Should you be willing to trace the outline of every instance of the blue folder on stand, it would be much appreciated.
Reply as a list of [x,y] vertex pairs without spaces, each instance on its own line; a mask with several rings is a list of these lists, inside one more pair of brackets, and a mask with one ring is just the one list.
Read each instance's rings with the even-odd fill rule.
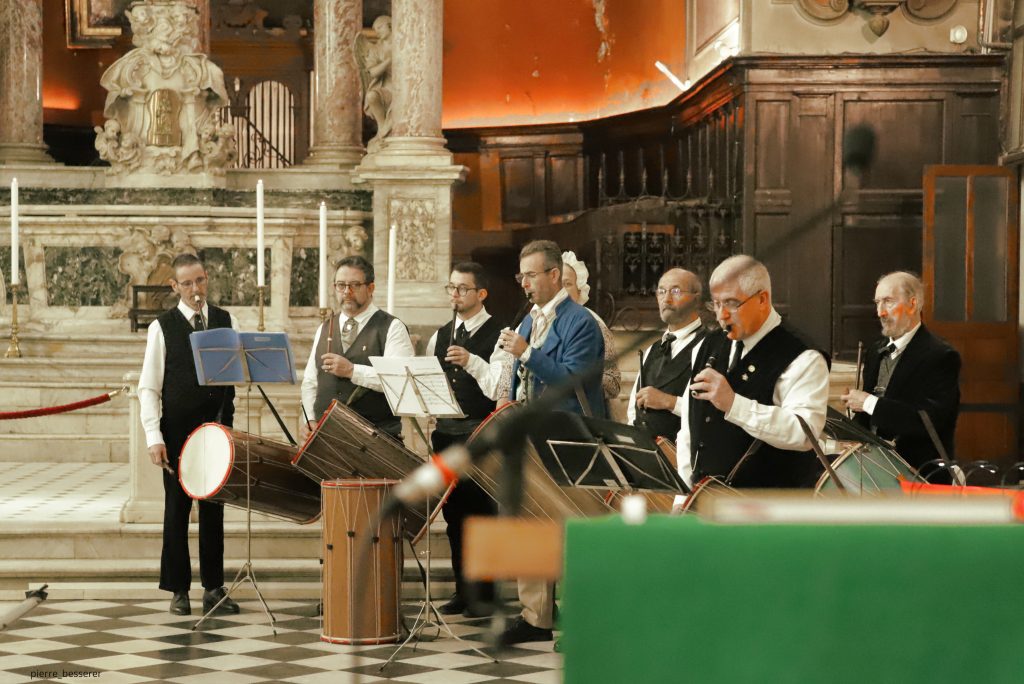
[[282,383],[295,384],[296,380],[292,350],[286,333],[239,332],[229,328],[219,328],[203,331],[193,332],[190,337],[199,385],[235,385],[251,383]]

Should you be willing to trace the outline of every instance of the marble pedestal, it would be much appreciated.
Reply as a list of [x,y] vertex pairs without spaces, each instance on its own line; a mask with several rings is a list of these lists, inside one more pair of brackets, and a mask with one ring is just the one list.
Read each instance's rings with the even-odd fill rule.
[[467,167],[452,164],[452,156],[443,146],[443,139],[403,138],[388,138],[385,150],[369,156],[354,170],[353,183],[368,183],[373,189],[374,268],[376,272],[378,305],[383,307],[387,299],[388,266],[389,258],[387,251],[389,229],[394,226],[397,231],[395,314],[409,326],[435,327],[451,317],[450,300],[442,288],[447,282],[451,265],[452,185],[465,179]]

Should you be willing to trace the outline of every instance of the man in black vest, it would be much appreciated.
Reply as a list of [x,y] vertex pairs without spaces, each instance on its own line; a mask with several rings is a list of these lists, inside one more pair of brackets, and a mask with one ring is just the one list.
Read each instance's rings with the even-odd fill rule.
[[[160,588],[173,593],[169,612],[188,616],[191,612],[188,592],[192,581],[188,544],[188,523],[193,501],[180,486],[177,474],[180,453],[189,434],[203,423],[214,421],[232,427],[234,411],[234,388],[199,386],[189,336],[196,330],[238,326],[232,315],[207,302],[207,273],[201,261],[192,254],[181,254],[171,264],[175,274],[169,283],[180,298],[178,305],[160,316],[149,326],[146,349],[139,384],[141,415],[151,461],[163,469],[165,500],[160,580]],[[209,610],[224,596],[223,537],[223,504],[199,500],[199,550],[204,612]],[[238,605],[228,597],[220,607],[219,612],[238,613]]]
[[401,439],[401,419],[394,416],[383,393],[381,381],[369,361],[370,356],[413,357],[415,353],[407,328],[400,320],[375,306],[372,299],[375,286],[373,266],[361,256],[350,256],[339,261],[333,284],[341,311],[318,328],[303,377],[301,388],[302,401],[309,419],[299,432],[304,440],[334,399],[346,404],[377,427],[397,438]]
[[[737,255],[724,260],[714,271],[709,282],[712,308],[723,331],[709,335],[703,342],[693,365],[699,370],[690,386],[691,398],[678,445],[683,478],[692,485],[707,475],[726,479],[743,459],[731,482],[733,487],[796,487],[812,485],[820,468],[796,416],[803,417],[817,439],[825,423],[829,385],[828,363],[823,353],[809,348],[785,327],[771,303],[771,281],[765,266],[748,255]],[[688,452],[691,457],[688,463],[681,457]]]
[[875,431],[881,437],[895,441],[895,449],[911,466],[918,467],[940,456],[918,411],[925,410],[949,458],[953,457],[955,432],[960,400],[959,385],[960,355],[953,347],[931,333],[920,321],[925,289],[920,279],[908,272],[894,272],[879,278],[875,293],[875,304],[883,336],[866,356],[864,371],[864,385],[871,393],[851,388],[842,398],[845,404],[856,413],[855,420]]
[[702,287],[699,278],[689,271],[675,268],[668,271],[660,278],[656,294],[660,317],[668,328],[660,340],[644,351],[640,371],[634,384],[627,407],[627,422],[643,429],[654,438],[663,437],[675,443],[687,405],[686,388],[692,376],[691,368],[693,355],[706,334],[698,314],[701,305]]
[[[426,353],[437,357],[444,369],[466,418],[459,419],[439,418],[431,438],[433,450],[439,453],[450,445],[465,442],[476,427],[495,410],[496,402],[485,394],[476,380],[466,370],[471,356],[484,357],[491,354],[502,328],[483,306],[488,294],[488,279],[482,266],[474,262],[461,262],[454,266],[446,289],[456,316],[437,331],[428,343]],[[472,515],[493,515],[497,512],[495,503],[473,480],[465,479],[458,483],[443,507],[451,549],[456,588],[455,595],[438,609],[445,614],[464,614],[470,617],[480,617],[490,613],[488,604],[493,600],[493,584],[488,582],[468,585],[462,575],[462,532],[465,519]],[[453,336],[453,322],[456,328]]]

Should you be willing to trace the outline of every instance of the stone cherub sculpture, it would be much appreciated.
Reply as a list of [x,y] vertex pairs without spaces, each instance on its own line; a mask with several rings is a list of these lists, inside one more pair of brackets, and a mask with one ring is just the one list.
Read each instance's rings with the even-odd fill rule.
[[183,0],[147,0],[134,3],[126,12],[132,27],[134,48],[112,64],[101,77],[101,84],[108,92],[103,113],[109,118],[97,133],[96,147],[102,158],[110,162],[112,175],[126,175],[136,172],[170,175],[206,172],[220,174],[235,155],[234,137],[223,131],[218,121],[218,110],[228,102],[222,70],[198,51],[199,29],[196,9]]
[[391,37],[391,16],[383,15],[376,18],[371,26],[377,37],[371,37],[361,32],[356,35],[353,48],[359,70],[364,98],[364,111],[377,123],[377,134],[367,143],[367,151],[372,153],[378,150],[383,140],[391,131],[392,76],[391,71],[392,54]]

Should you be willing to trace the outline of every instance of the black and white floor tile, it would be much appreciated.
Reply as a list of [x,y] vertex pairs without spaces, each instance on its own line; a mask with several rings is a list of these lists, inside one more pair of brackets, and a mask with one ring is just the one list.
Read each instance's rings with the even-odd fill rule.
[[[45,602],[0,633],[0,684],[49,681],[79,681],[112,684],[159,681],[186,684],[245,684],[251,682],[288,682],[298,684],[351,684],[387,681],[450,684],[513,682],[540,684],[558,684],[561,680],[561,655],[552,651],[552,642],[526,644],[497,652],[487,645],[491,620],[451,618],[451,630],[462,639],[443,638],[410,644],[383,671],[381,667],[394,651],[396,646],[347,646],[322,642],[315,601],[269,601],[278,623],[276,637],[258,601],[242,601],[240,615],[213,617],[194,631],[190,631],[198,616],[184,617],[168,614],[168,600],[150,601],[77,600]],[[471,650],[475,647],[498,656],[497,664]],[[410,621],[419,608],[409,606]]]

